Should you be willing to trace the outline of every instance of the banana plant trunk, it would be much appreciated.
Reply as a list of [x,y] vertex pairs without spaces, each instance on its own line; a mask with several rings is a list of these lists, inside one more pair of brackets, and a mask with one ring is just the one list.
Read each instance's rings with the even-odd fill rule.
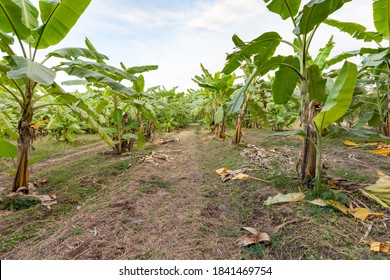
[[232,144],[235,145],[239,144],[241,142],[242,132],[242,123],[246,113],[247,105],[247,101],[246,101],[243,106],[239,115],[237,116],[236,121],[235,133],[232,139]]
[[316,147],[317,141],[317,134],[313,122],[313,118],[318,114],[317,107],[317,103],[313,102],[309,103],[308,100],[308,91],[302,93],[303,102],[301,114],[301,120],[303,129],[305,132],[306,136],[303,140],[302,148],[301,169],[301,182],[302,186],[310,186],[312,179],[316,173],[317,153]]
[[387,95],[387,115],[386,126],[385,133],[386,131],[386,136],[390,136],[390,90],[389,88]]
[[148,142],[152,142],[154,137],[154,136],[153,132],[154,128],[152,120],[149,120],[148,123],[146,133],[146,139]]
[[23,116],[20,120],[18,124],[18,130],[19,136],[17,144],[18,146],[18,153],[16,165],[16,172],[13,183],[12,190],[14,192],[18,191],[19,188],[28,188],[28,182],[29,175],[28,162],[31,142],[33,141],[35,137],[34,130],[31,125],[33,114],[30,107],[29,109],[24,110]]
[[223,135],[225,132],[225,120],[222,120],[217,126],[214,131],[215,137],[219,139],[223,139]]

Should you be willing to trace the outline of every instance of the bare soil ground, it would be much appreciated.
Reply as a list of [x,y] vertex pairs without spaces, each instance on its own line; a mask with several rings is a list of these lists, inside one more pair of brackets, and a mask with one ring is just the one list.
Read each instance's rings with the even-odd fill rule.
[[[267,133],[256,130],[245,130],[245,144],[232,148],[227,141],[214,140],[200,141],[208,135],[195,128],[187,128],[167,136],[180,140],[159,146],[151,146],[144,151],[118,157],[103,152],[108,149],[100,142],[89,143],[62,155],[58,155],[34,165],[35,179],[47,178],[50,183],[40,191],[57,194],[59,203],[50,210],[38,205],[31,209],[6,211],[0,209],[0,259],[390,259],[389,256],[371,252],[368,245],[361,241],[366,233],[365,240],[385,241],[390,239],[390,212],[361,197],[349,192],[346,196],[359,201],[375,210],[387,214],[384,218],[361,222],[346,216],[336,210],[299,203],[282,204],[269,207],[262,205],[267,198],[281,192],[285,193],[299,191],[294,168],[299,152],[299,140],[294,138],[284,139],[272,138],[264,139]],[[332,175],[369,183],[375,182],[375,170],[390,173],[390,159],[373,155],[364,150],[352,150],[340,144],[341,139],[336,139],[326,147],[325,155],[327,172]],[[241,227],[252,227],[271,235],[271,244],[258,244],[243,248],[237,246],[236,239],[247,234]],[[249,175],[269,181],[246,180],[222,182],[214,170],[224,167],[234,170],[244,167],[251,169]],[[247,144],[253,144],[276,156],[267,160],[268,168],[258,166],[241,154]],[[275,234],[272,233],[275,227],[290,221]],[[1,174],[0,183],[4,184],[7,179]],[[151,155],[158,156],[150,160],[142,160]],[[69,168],[74,173],[60,173]],[[76,189],[70,188],[73,183]]]

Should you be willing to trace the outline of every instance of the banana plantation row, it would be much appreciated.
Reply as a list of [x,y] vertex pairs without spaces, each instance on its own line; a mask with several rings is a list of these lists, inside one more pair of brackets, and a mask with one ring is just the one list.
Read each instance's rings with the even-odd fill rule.
[[[306,3],[296,0],[263,0],[269,11],[278,14],[294,32],[294,41],[286,41],[275,31],[266,32],[249,42],[244,42],[237,35],[233,36],[234,49],[219,72],[211,73],[202,65],[198,75],[193,78],[195,89],[177,93],[177,88],[167,89],[163,87],[145,88],[145,79],[143,73],[158,70],[156,65],[129,67],[121,63],[119,67],[110,65],[107,56],[99,52],[87,38],[84,48],[65,48],[45,53],[46,48],[57,45],[73,27],[91,1],[65,0],[59,1],[41,0],[37,8],[28,0],[3,0],[0,4],[0,48],[2,55],[0,66],[0,151],[0,164],[15,176],[12,192],[28,186],[29,150],[34,139],[40,135],[56,138],[61,141],[75,141],[75,134],[96,133],[119,154],[130,151],[135,147],[142,147],[146,141],[151,141],[156,130],[170,131],[196,121],[220,138],[230,137],[231,144],[240,144],[242,134],[241,127],[266,128],[281,131],[300,124],[299,129],[278,134],[283,135],[302,135],[301,185],[320,185],[322,148],[324,140],[332,134],[343,131],[361,136],[376,136],[386,140],[390,132],[389,112],[390,108],[389,78],[390,66],[388,58],[390,18],[387,12],[390,8],[390,0],[372,0],[372,12],[376,31],[368,31],[360,24],[331,19],[332,14],[353,0],[312,0]],[[335,32],[345,32],[353,38],[369,43],[376,43],[376,47],[347,50],[334,58],[330,56],[335,43],[331,34],[316,34],[321,23],[334,27]],[[316,36],[329,36],[329,42],[313,57],[310,53],[310,46]],[[60,83],[55,82],[56,73],[61,71],[79,79]],[[72,92],[65,91],[61,85],[80,85],[84,90]],[[278,55],[279,45],[288,45],[292,51],[287,55]],[[358,66],[346,59],[357,57],[360,62]],[[51,59],[57,65],[49,68],[45,63]],[[36,61],[39,53],[46,57],[40,62]],[[234,128],[228,136],[225,131],[227,127]]]

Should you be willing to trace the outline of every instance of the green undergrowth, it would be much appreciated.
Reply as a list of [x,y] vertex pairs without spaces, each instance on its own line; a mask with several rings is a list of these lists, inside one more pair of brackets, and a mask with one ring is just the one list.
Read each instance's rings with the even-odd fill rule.
[[40,137],[36,139],[32,145],[31,157],[36,157],[42,155],[49,155],[47,156],[55,155],[59,155],[71,152],[73,150],[77,150],[86,145],[96,143],[101,141],[98,135],[92,134],[86,134],[82,135],[78,135],[75,142],[59,141],[54,140],[56,139],[51,139],[47,137]]

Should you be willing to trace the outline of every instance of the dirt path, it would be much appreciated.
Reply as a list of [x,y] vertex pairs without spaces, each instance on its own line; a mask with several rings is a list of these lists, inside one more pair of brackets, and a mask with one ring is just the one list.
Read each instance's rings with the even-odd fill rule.
[[[41,241],[28,251],[29,244],[20,244],[25,250],[14,250],[11,258],[26,259],[212,259],[231,259],[239,258],[239,251],[234,244],[234,238],[217,237],[218,229],[233,224],[234,220],[230,215],[228,206],[222,204],[212,205],[215,198],[208,198],[209,193],[205,193],[204,185],[209,181],[213,170],[203,173],[200,164],[203,154],[198,148],[201,144],[194,130],[184,130],[173,136],[181,141],[166,144],[158,148],[156,152],[170,155],[170,161],[158,160],[158,166],[145,162],[136,165],[117,178],[117,182],[103,191],[107,193],[93,205],[84,206],[74,215],[64,223],[58,225],[58,230],[47,239]],[[95,145],[79,153],[94,151],[100,147]],[[75,154],[66,156],[66,160],[70,160]],[[27,243],[34,243],[32,239]],[[76,234],[77,229],[80,233]]]

